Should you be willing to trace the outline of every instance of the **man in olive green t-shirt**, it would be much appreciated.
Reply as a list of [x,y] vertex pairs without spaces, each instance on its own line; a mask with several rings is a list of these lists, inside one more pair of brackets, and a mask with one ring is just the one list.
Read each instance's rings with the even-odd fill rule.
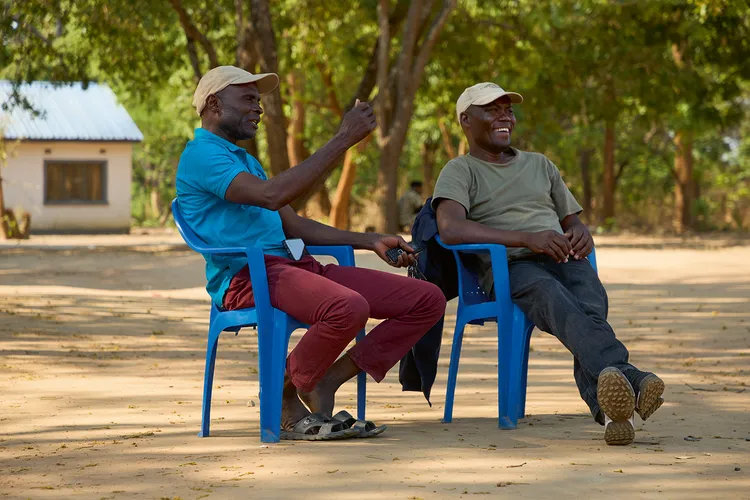
[[[542,154],[521,151],[510,146],[512,133],[516,123],[512,105],[524,101],[520,94],[505,91],[494,83],[485,82],[467,88],[457,100],[457,116],[469,144],[469,154],[451,160],[444,167],[435,186],[432,205],[436,211],[440,236],[445,244],[480,243],[502,244],[507,247],[510,287],[513,300],[539,329],[555,335],[574,355],[574,374],[581,396],[588,405],[596,421],[605,426],[605,441],[609,444],[630,444],[634,439],[634,411],[645,420],[661,406],[664,383],[654,374],[641,371],[628,363],[629,353],[607,322],[608,299],[604,287],[586,258],[593,248],[594,242],[587,228],[578,217],[582,209],[566,186],[557,167]],[[480,271],[483,287],[491,294],[493,287],[489,256],[482,255]]]

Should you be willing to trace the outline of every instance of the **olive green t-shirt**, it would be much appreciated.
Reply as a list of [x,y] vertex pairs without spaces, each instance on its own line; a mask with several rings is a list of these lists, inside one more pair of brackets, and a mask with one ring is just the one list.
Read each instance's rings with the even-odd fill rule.
[[[560,221],[569,215],[580,213],[582,209],[565,184],[557,167],[542,154],[521,151],[514,148],[515,157],[507,163],[500,164],[483,161],[470,155],[465,155],[449,161],[442,170],[435,187],[432,203],[434,210],[441,199],[449,199],[460,203],[466,210],[468,219],[500,230],[532,232],[554,230],[563,233]],[[489,254],[480,255],[483,288],[488,292],[492,287],[492,275],[489,271],[490,265]],[[529,249],[507,247],[508,257],[512,259],[531,253]]]

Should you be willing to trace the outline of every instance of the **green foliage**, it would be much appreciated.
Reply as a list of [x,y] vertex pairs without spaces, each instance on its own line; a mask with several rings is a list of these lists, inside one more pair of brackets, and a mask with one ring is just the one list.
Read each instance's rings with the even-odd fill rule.
[[[590,173],[595,213],[601,204],[604,122],[616,122],[617,219],[601,222],[605,228],[656,229],[666,227],[671,217],[674,182],[674,133],[690,129],[694,138],[694,176],[697,197],[693,209],[699,229],[748,229],[750,223],[750,10],[746,0],[669,0],[657,1],[567,0],[461,0],[446,26],[426,68],[400,164],[400,186],[423,176],[421,149],[424,144],[436,146],[436,171],[450,158],[439,126],[442,121],[454,150],[463,136],[455,116],[455,101],[465,87],[481,81],[492,81],[523,94],[526,102],[516,108],[515,146],[545,153],[559,166],[576,197],[583,197],[582,151],[591,151]],[[159,222],[174,191],[173,180],[178,157],[199,121],[190,105],[195,79],[185,34],[170,1],[152,2],[145,0],[29,0],[6,3],[0,25],[0,76],[16,81],[49,80],[58,82],[99,80],[110,83],[146,137],[134,154],[134,219],[143,224]],[[346,108],[365,72],[378,34],[376,0],[325,3],[312,0],[283,0],[269,3],[274,23],[286,116],[292,116],[289,89],[285,77],[293,71],[303,86],[300,97],[306,109],[303,139],[307,150],[314,151],[334,134],[341,118],[330,97],[334,96],[339,108]],[[181,4],[216,51],[220,64],[234,64],[237,39],[234,1],[183,0]],[[361,153],[352,199],[356,201],[371,197],[377,182],[379,152],[374,142]],[[197,57],[203,71],[208,68],[208,55],[198,46]],[[262,127],[258,143],[260,160],[267,165]],[[326,186],[334,191],[339,174],[334,172]],[[161,209],[158,215],[151,207],[154,191]]]

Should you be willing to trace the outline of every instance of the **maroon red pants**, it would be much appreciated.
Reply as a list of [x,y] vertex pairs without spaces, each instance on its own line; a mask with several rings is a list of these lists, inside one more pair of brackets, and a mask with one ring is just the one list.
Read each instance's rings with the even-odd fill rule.
[[[269,255],[265,256],[271,304],[295,318],[311,326],[287,358],[287,373],[296,387],[306,392],[312,391],[320,379],[370,318],[386,319],[347,353],[356,365],[380,382],[386,374],[439,319],[445,312],[445,299],[439,288],[431,283],[384,272],[360,268],[321,264],[308,255],[297,261]],[[253,307],[254,301],[248,268],[244,267],[232,280],[224,298],[224,307],[228,310]]]

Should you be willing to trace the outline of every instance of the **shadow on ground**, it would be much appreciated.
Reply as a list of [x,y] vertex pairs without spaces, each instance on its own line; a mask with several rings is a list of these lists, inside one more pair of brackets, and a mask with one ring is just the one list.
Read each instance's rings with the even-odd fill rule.
[[[639,426],[637,441],[631,448],[607,448],[574,389],[570,354],[551,336],[536,331],[532,341],[527,416],[515,431],[499,431],[496,426],[496,331],[494,325],[468,328],[464,342],[453,424],[440,423],[455,304],[449,305],[440,371],[430,408],[419,393],[401,393],[394,369],[382,384],[368,383],[368,417],[390,426],[383,438],[332,443],[285,443],[269,447],[259,446],[258,431],[257,345],[254,329],[244,329],[238,337],[227,333],[220,343],[216,373],[211,438],[198,439],[208,309],[201,258],[186,252],[25,252],[0,260],[0,388],[3,393],[0,442],[0,466],[11,473],[0,480],[0,495],[33,497],[304,498],[313,488],[329,498],[435,498],[504,493],[524,498],[571,497],[600,492],[625,497],[741,498],[749,490],[750,448],[750,392],[750,285],[733,274],[749,272],[750,267],[717,274],[712,282],[696,282],[688,272],[677,272],[654,283],[629,281],[629,272],[611,267],[606,279],[613,327],[630,350],[633,364],[659,373],[668,383],[667,402],[653,420]],[[354,386],[348,383],[338,400],[339,406],[354,408]]]

